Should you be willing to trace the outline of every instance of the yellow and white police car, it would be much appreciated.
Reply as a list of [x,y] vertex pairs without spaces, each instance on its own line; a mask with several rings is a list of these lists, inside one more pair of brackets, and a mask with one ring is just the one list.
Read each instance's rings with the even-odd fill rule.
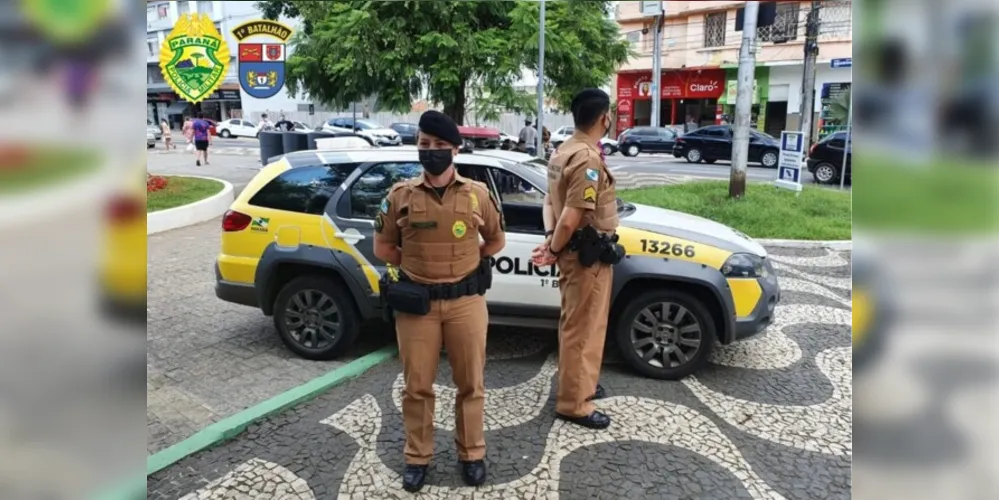
[[[372,255],[374,219],[391,185],[422,173],[415,148],[379,148],[293,152],[262,168],[224,215],[221,248],[216,265],[216,295],[224,300],[260,308],[265,315],[272,315],[282,341],[294,352],[309,359],[331,359],[344,351],[358,338],[362,321],[381,317],[378,281],[386,267]],[[615,267],[609,335],[631,367],[650,378],[677,379],[694,371],[706,361],[715,341],[726,344],[760,333],[772,322],[781,291],[764,247],[723,224],[682,213],[619,201],[620,241],[629,256]],[[459,155],[454,159],[460,175],[485,183],[501,202],[506,223],[507,245],[493,260],[494,284],[486,296],[492,324],[556,328],[560,312],[559,272],[556,266],[537,267],[530,262],[531,251],[543,240],[542,206],[547,187],[546,162],[527,155],[510,151],[491,150]]]

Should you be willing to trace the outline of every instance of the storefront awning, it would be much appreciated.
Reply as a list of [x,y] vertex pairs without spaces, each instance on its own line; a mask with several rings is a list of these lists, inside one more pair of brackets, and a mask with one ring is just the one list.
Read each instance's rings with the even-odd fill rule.
[[168,115],[173,114],[182,114],[190,105],[190,103],[183,101],[176,101],[169,105],[164,113]]

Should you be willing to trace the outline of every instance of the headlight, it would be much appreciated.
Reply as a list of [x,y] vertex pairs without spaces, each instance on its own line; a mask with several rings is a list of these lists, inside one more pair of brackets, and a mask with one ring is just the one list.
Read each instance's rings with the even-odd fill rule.
[[766,273],[764,265],[763,258],[752,254],[738,253],[740,254],[734,254],[726,261],[721,270],[724,276],[735,278],[748,278],[765,277]]

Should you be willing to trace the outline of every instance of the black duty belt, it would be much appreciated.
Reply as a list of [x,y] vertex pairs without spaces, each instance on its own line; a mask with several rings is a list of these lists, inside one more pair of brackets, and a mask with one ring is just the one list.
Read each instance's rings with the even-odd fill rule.
[[403,275],[402,280],[419,285],[427,290],[429,295],[429,300],[452,300],[467,296],[478,295],[480,292],[478,274],[475,272],[460,281],[455,283],[433,284],[424,284],[413,281],[407,276]]

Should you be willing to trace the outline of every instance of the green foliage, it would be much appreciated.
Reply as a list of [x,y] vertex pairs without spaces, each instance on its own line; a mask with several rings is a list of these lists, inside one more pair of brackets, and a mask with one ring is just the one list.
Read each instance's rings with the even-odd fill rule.
[[847,89],[830,102],[829,112],[830,118],[839,122],[846,124],[849,118],[849,110],[851,103],[851,90]]
[[[525,67],[537,72],[539,3],[534,1],[353,1],[323,2],[284,0],[259,3],[268,17],[281,15],[299,17],[312,28],[297,33],[292,43],[295,49],[287,64],[287,86],[292,93],[305,92],[318,102],[342,108],[369,95],[377,97],[379,108],[398,112],[410,111],[412,101],[427,90],[431,101],[443,104],[443,112],[463,124],[467,107],[483,112],[481,116],[498,114],[499,110],[528,111],[526,94],[511,89]],[[619,37],[617,25],[605,16],[610,2],[572,0],[546,3],[546,33],[545,74],[546,92],[566,108],[573,94],[584,87],[602,87],[628,57],[628,44]]]

